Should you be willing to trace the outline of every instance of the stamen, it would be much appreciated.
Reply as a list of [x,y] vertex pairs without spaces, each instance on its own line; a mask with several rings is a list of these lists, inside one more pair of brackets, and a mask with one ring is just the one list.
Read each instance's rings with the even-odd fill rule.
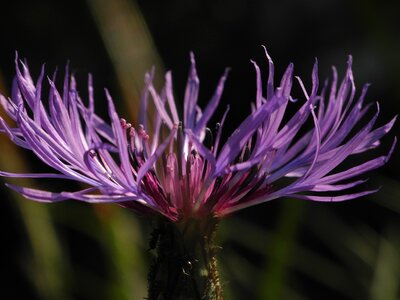
[[241,190],[246,188],[253,180],[259,172],[260,168],[256,166],[252,166],[248,174],[244,180],[241,184],[239,189],[237,190],[241,191]]
[[221,126],[221,123],[219,122],[217,122],[215,128],[215,133],[217,136],[218,131]]
[[144,143],[144,136],[148,134],[146,132],[143,125],[141,124],[139,124],[138,137],[139,135],[139,149],[136,149],[143,154],[144,150],[145,150]]
[[265,172],[265,175],[268,176],[270,175],[270,170],[272,166],[273,162],[274,159],[277,152],[277,149],[274,149],[269,152],[268,152],[267,156],[268,160],[268,164],[264,172]]
[[132,156],[135,151],[135,131],[134,127],[130,127],[129,132],[129,148],[132,154]]
[[239,164],[240,163],[247,160],[250,156],[251,151],[250,146],[249,144],[246,144],[243,149],[241,154],[238,160]]
[[[191,168],[192,160],[191,154],[190,156],[189,154],[186,160],[186,172],[187,178],[189,181],[189,176],[191,172]],[[191,139],[189,139],[189,141],[188,150],[192,149],[193,144]],[[190,185],[191,184],[187,185],[190,186]]]
[[183,150],[183,146],[184,148],[183,141],[183,129],[182,122],[179,122],[178,126],[177,139],[177,154],[178,172],[179,178],[182,178],[182,168]]
[[202,158],[203,162],[203,168],[201,178],[204,179],[206,175],[208,167],[208,161],[206,159]]
[[121,127],[124,129],[126,129],[126,125],[127,123],[125,119],[121,118],[120,121]]
[[139,169],[141,165],[138,160],[138,158],[136,154],[136,152],[132,152],[131,155],[132,163],[132,167],[134,170],[138,170]]
[[149,135],[146,133],[145,132],[142,138],[143,140],[142,145],[143,143],[143,148],[144,148],[143,150],[145,159],[147,159],[147,158],[150,154],[150,149],[148,141],[149,139]]
[[131,138],[134,138],[135,136],[135,128],[134,127],[130,127],[129,134]]
[[145,133],[144,126],[141,124],[139,124],[139,133],[138,131],[139,136],[141,136]]
[[97,154],[94,150],[90,150],[89,153],[90,157],[94,158],[98,155]]
[[205,137],[204,142],[203,142],[205,146],[211,150],[212,150],[213,144],[213,135],[211,130],[207,127],[205,130]]

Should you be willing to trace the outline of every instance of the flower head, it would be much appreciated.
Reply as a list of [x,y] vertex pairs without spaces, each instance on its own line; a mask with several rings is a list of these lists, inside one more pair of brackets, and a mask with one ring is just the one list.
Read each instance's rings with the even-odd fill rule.
[[[117,114],[112,98],[106,90],[110,125],[95,113],[92,80],[89,75],[87,105],[78,92],[74,76],[70,75],[67,68],[62,92],[57,90],[53,79],[47,79],[50,89],[47,102],[43,101],[42,88],[44,77],[44,67],[35,85],[26,65],[16,59],[16,76],[10,98],[0,97],[1,104],[7,113],[17,124],[13,128],[0,118],[1,129],[16,145],[30,150],[45,163],[58,172],[54,174],[20,174],[1,172],[1,176],[71,179],[89,186],[77,192],[51,192],[6,184],[29,199],[44,202],[54,202],[71,199],[94,203],[116,203],[141,213],[163,215],[174,221],[213,215],[220,217],[243,208],[285,196],[318,201],[341,201],[360,197],[377,191],[372,189],[354,193],[351,189],[365,181],[352,179],[368,171],[382,166],[388,159],[394,147],[395,141],[388,155],[375,158],[344,170],[335,170],[346,158],[378,146],[380,140],[393,126],[395,118],[383,126],[373,129],[379,113],[379,104],[374,116],[363,124],[362,120],[372,105],[362,105],[369,85],[363,87],[360,96],[356,96],[350,57],[345,77],[339,85],[337,72],[333,68],[333,80],[319,88],[318,67],[316,62],[312,72],[312,88],[308,91],[298,77],[298,82],[304,93],[304,99],[295,101],[291,96],[293,77],[293,64],[288,66],[278,86],[274,86],[274,65],[267,53],[269,73],[264,94],[259,66],[253,61],[256,73],[256,97],[251,113],[223,143],[221,137],[225,120],[229,117],[227,109],[216,126],[206,127],[219,105],[228,71],[222,76],[211,99],[203,110],[197,105],[199,85],[193,54],[184,99],[183,116],[179,116],[175,103],[170,71],[165,76],[165,87],[158,93],[152,83],[153,72],[146,74],[138,126],[133,126]],[[150,100],[156,108],[151,126],[145,114]],[[290,105],[300,105],[293,115],[287,116],[286,109]],[[285,177],[292,178],[283,185],[278,182]]]

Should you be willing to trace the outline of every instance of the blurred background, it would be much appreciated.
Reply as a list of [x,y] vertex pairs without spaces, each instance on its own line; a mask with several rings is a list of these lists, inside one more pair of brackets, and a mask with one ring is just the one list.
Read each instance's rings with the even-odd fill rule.
[[[110,89],[122,116],[134,123],[144,72],[155,65],[158,84],[162,83],[164,71],[172,69],[176,96],[181,100],[189,66],[189,51],[195,52],[201,85],[200,102],[204,105],[211,95],[226,66],[231,68],[221,107],[232,104],[226,133],[236,127],[250,110],[250,102],[255,100],[255,74],[249,59],[255,59],[266,74],[267,66],[261,45],[266,45],[275,63],[277,76],[281,76],[288,63],[295,63],[295,71],[308,85],[314,59],[318,56],[321,78],[329,77],[333,63],[343,75],[348,54],[353,54],[355,79],[358,92],[365,82],[372,82],[366,102],[381,101],[380,125],[400,111],[400,1],[356,0],[254,1],[234,0],[179,0],[163,1],[147,0],[27,1],[2,1],[0,8],[0,92],[8,96],[14,74],[15,51],[27,58],[31,72],[36,78],[43,62],[49,75],[58,67],[61,74],[68,60],[78,80],[78,88],[85,96],[89,71],[94,75],[96,102],[98,113],[105,117],[104,86]],[[367,187],[383,187],[379,193],[349,202],[325,204],[282,199],[242,211],[222,222],[218,237],[221,246],[220,265],[227,299],[327,299],[354,299],[391,300],[400,299],[400,162],[397,147],[391,160],[385,167],[364,176],[370,178]],[[23,199],[3,186],[0,190],[1,196],[1,291],[2,299],[145,299],[147,286],[146,275],[150,257],[148,246],[151,223],[116,206],[67,202],[51,205],[39,204]],[[41,171],[44,165],[1,136],[0,169],[14,172]],[[76,187],[54,182],[18,180],[18,184],[57,190]],[[397,123],[393,133],[384,139],[379,149],[360,155],[362,160],[385,153],[399,127]],[[295,96],[302,97],[297,87]]]

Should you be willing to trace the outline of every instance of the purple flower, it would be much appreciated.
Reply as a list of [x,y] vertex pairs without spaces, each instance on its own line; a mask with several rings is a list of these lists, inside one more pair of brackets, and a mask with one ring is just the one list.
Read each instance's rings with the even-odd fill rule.
[[[388,155],[375,158],[341,171],[335,170],[346,158],[378,146],[381,138],[394,126],[395,118],[383,126],[373,129],[379,113],[379,104],[374,116],[365,122],[361,122],[372,105],[362,106],[369,85],[364,85],[360,96],[356,97],[350,57],[346,74],[340,84],[334,67],[332,82],[319,88],[318,68],[316,62],[312,72],[312,86],[310,92],[305,88],[301,80],[297,78],[305,98],[296,101],[290,96],[293,80],[293,64],[289,65],[278,86],[274,86],[274,65],[267,53],[269,72],[265,94],[259,68],[255,62],[257,92],[251,113],[223,144],[220,133],[228,116],[229,107],[212,130],[206,127],[219,104],[228,71],[222,76],[211,99],[203,111],[197,105],[199,85],[193,54],[184,99],[183,116],[179,116],[175,103],[170,71],[165,76],[165,87],[158,93],[152,84],[153,72],[146,74],[138,126],[134,127],[118,116],[112,99],[106,89],[110,125],[95,114],[92,78],[88,80],[88,105],[77,91],[75,78],[66,70],[63,91],[58,91],[54,84],[55,78],[47,80],[50,87],[48,102],[43,101],[42,88],[44,77],[44,67],[35,85],[26,65],[16,59],[16,76],[10,98],[0,97],[3,108],[17,125],[13,128],[0,118],[2,130],[16,145],[30,150],[45,163],[57,171],[55,174],[19,174],[0,172],[1,176],[68,179],[83,183],[89,187],[76,192],[51,192],[5,184],[27,198],[42,202],[55,202],[71,199],[94,203],[112,202],[145,214],[162,214],[174,222],[192,218],[201,218],[211,215],[221,217],[237,210],[285,196],[318,201],[343,201],[370,194],[377,190],[364,190],[355,193],[352,188],[364,182],[353,178],[385,164],[394,148],[396,139]],[[156,108],[151,127],[145,113],[151,100]],[[289,117],[285,111],[288,105],[300,107]],[[283,183],[277,183],[284,178],[291,178]]]

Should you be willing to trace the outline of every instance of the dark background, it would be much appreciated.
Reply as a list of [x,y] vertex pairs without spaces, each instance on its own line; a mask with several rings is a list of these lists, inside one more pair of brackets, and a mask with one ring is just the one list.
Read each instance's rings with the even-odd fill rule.
[[[315,57],[319,60],[321,78],[329,78],[331,65],[335,64],[343,75],[348,53],[354,56],[353,70],[358,91],[365,82],[372,82],[366,102],[380,101],[382,115],[377,123],[382,124],[400,111],[400,1],[259,1],[186,1],[120,0],[111,2],[124,4],[114,6],[103,0],[81,1],[3,1],[0,7],[0,67],[2,93],[7,95],[14,75],[15,51],[27,59],[32,72],[36,77],[43,62],[50,74],[58,65],[61,72],[68,60],[78,79],[78,86],[85,91],[87,72],[94,74],[98,110],[104,113],[103,87],[109,88],[121,108],[135,106],[137,89],[132,89],[129,84],[132,71],[132,86],[140,87],[144,70],[155,64],[160,75],[164,69],[172,69],[177,96],[182,97],[189,65],[189,51],[195,52],[201,85],[200,102],[204,105],[211,95],[226,66],[231,68],[222,103],[232,105],[227,131],[234,129],[250,110],[250,103],[255,97],[255,74],[249,59],[255,59],[267,75],[266,62],[261,45],[266,45],[276,67],[276,82],[290,61],[295,64],[295,73],[308,83]],[[220,229],[221,265],[228,299],[398,299],[400,286],[399,156],[397,147],[392,158],[385,167],[363,177],[369,177],[368,187],[384,186],[378,194],[349,202],[327,205],[283,199],[245,210],[224,221]],[[22,200],[4,187],[0,189],[2,197],[2,218],[1,294],[7,299],[144,299],[146,286],[147,238],[150,228],[146,221],[112,206],[93,206],[70,202],[46,206]],[[19,153],[2,138],[1,170],[41,170],[42,165],[24,152]],[[396,124],[391,136],[384,138],[382,148],[359,156],[364,160],[385,152],[400,127]],[[63,184],[32,182],[33,186],[64,188]],[[149,48],[141,48],[150,40]]]

